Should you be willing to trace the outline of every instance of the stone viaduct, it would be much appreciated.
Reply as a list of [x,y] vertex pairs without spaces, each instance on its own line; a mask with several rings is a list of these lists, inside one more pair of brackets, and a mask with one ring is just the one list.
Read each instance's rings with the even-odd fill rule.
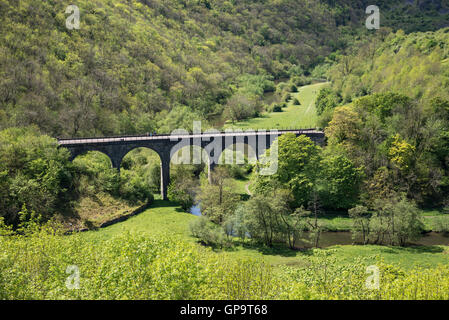
[[163,199],[167,200],[167,189],[170,182],[170,163],[172,160],[172,156],[185,147],[190,146],[197,146],[206,151],[208,155],[208,164],[209,175],[214,166],[217,165],[221,154],[225,150],[231,148],[235,145],[240,144],[247,145],[254,153],[257,159],[269,149],[278,136],[288,133],[292,133],[297,136],[302,135],[306,135],[317,144],[321,145],[325,145],[325,137],[323,132],[312,129],[305,130],[294,130],[248,131],[237,131],[190,134],[186,132],[180,134],[162,135],[153,135],[125,136],[94,138],[84,138],[58,139],[59,146],[66,148],[71,152],[71,161],[76,157],[90,151],[98,151],[107,155],[110,159],[114,168],[120,169],[122,159],[132,150],[138,148],[148,148],[153,150],[159,155],[161,162],[161,194]]

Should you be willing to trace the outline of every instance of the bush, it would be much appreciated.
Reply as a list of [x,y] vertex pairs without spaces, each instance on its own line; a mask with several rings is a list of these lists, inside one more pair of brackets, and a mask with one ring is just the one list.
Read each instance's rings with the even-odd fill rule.
[[292,83],[298,87],[299,87],[311,84],[311,82],[310,78],[303,76],[296,76],[291,79]]
[[290,92],[294,93],[298,92],[298,89],[296,85],[294,83],[292,86],[291,84],[290,91]]
[[18,221],[18,215],[24,204],[30,210],[42,215],[46,221],[56,214],[69,209],[70,202],[76,198],[75,193],[74,177],[76,173],[72,164],[68,160],[69,154],[66,149],[59,149],[55,139],[40,134],[37,130],[12,128],[0,131],[0,217],[5,217],[5,223],[17,225]]
[[279,105],[274,105],[272,109],[272,112],[283,112],[282,107]]
[[189,227],[191,232],[193,236],[197,238],[204,244],[210,246],[217,246],[222,247],[226,242],[226,236],[222,228],[213,224],[207,217],[201,216],[190,223]]
[[296,98],[293,100],[293,104],[296,105],[301,105],[300,101]]
[[131,203],[136,204],[140,202],[146,202],[151,201],[151,197],[153,197],[151,189],[148,184],[143,177],[131,171],[122,170],[120,177],[120,196]]

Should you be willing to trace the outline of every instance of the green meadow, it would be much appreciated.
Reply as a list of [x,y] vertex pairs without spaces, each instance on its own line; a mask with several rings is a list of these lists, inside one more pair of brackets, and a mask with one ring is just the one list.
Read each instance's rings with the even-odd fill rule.
[[[318,83],[298,88],[298,93],[291,93],[292,99],[287,103],[287,107],[283,109],[283,112],[273,112],[261,114],[261,117],[248,119],[248,120],[237,122],[233,124],[228,123],[224,126],[227,128],[237,128],[245,130],[250,129],[290,129],[288,128],[297,129],[316,128],[318,119],[315,108],[315,101],[320,89],[330,84],[328,83]],[[296,97],[300,101],[300,105],[294,105],[293,102]]]

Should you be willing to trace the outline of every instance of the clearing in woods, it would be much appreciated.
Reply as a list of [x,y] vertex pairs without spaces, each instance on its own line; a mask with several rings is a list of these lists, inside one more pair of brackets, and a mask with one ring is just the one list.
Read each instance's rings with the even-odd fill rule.
[[[295,128],[297,129],[316,128],[318,118],[315,107],[315,101],[320,89],[329,84],[330,83],[319,83],[311,85],[298,88],[298,93],[291,93],[292,99],[287,103],[287,107],[283,108],[283,112],[277,112],[265,113],[260,117],[237,122],[233,124],[229,123],[224,127],[228,128],[253,129],[282,129]],[[293,102],[296,97],[300,101],[301,105],[294,105]]]

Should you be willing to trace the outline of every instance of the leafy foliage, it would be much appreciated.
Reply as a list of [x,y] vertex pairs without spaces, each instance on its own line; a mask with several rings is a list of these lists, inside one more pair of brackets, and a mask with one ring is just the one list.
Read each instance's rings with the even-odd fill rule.
[[[298,267],[286,266],[273,267],[265,263],[246,259],[232,259],[168,235],[155,237],[126,233],[108,240],[96,241],[89,240],[81,235],[63,236],[49,225],[38,230],[31,231],[25,236],[10,235],[0,237],[0,299],[132,299],[136,300],[151,299],[217,299],[221,300],[286,299],[448,299],[449,270],[446,264],[427,269],[417,268],[407,271],[385,263],[380,259],[376,262],[381,276],[379,290],[369,290],[366,286],[366,266],[373,264],[363,259],[356,259],[353,263],[337,264],[331,251],[313,250],[307,257],[307,265]],[[70,273],[66,273],[68,266],[76,266],[79,271],[79,289],[67,289],[66,284]],[[1,228],[1,233],[8,231]]]
[[74,197],[72,192],[75,169],[68,160],[68,152],[62,149],[57,149],[57,141],[46,136],[40,135],[36,129],[21,129],[16,128],[0,131],[0,215],[5,218],[5,223],[17,225],[22,208],[26,208],[30,212],[42,215],[45,221],[56,213],[67,209]]

